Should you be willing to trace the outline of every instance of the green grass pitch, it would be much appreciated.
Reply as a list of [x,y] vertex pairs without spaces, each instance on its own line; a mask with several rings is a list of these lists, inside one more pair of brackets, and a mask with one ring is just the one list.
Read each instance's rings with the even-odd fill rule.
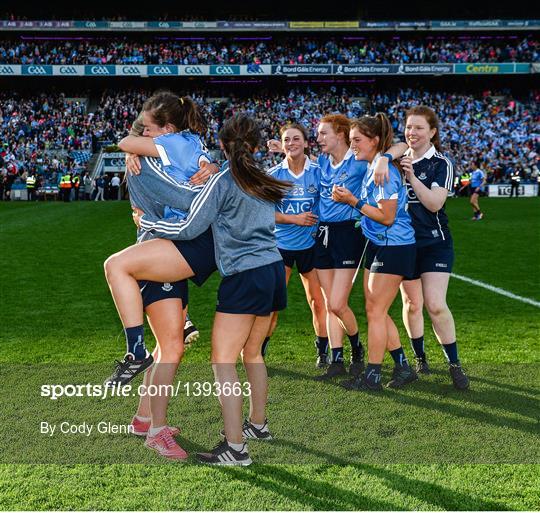
[[[32,203],[0,203],[0,414],[0,509],[5,510],[204,510],[538,510],[540,483],[539,393],[540,389],[540,321],[539,308],[451,278],[448,300],[456,320],[460,357],[471,378],[471,390],[463,394],[452,389],[442,355],[426,317],[426,348],[435,372],[402,391],[385,390],[380,396],[351,393],[331,384],[314,383],[314,350],[310,316],[298,277],[291,277],[288,310],[282,314],[267,357],[270,377],[269,415],[275,441],[249,444],[255,464],[247,468],[208,468],[193,463],[169,463],[143,447],[142,440],[126,435],[102,434],[47,437],[39,432],[40,421],[96,424],[100,421],[128,423],[136,405],[136,397],[101,400],[94,398],[63,398],[55,401],[39,396],[42,383],[101,383],[124,348],[121,327],[103,276],[102,264],[107,256],[133,243],[134,234],[128,202]],[[479,222],[470,221],[471,211],[466,199],[451,199],[447,204],[456,250],[456,273],[540,302],[540,201],[536,198],[513,199],[481,199],[486,218]],[[171,401],[170,424],[181,426],[181,444],[191,453],[216,443],[221,423],[216,398],[181,395]],[[209,381],[209,342],[218,276],[214,276],[204,288],[190,287],[190,313],[202,333],[198,342],[187,351],[177,377],[181,382]],[[359,279],[350,298],[364,337],[367,332]],[[407,355],[412,355],[400,319],[400,299],[390,311],[401,331]],[[387,378],[392,364],[387,360],[385,370]]]

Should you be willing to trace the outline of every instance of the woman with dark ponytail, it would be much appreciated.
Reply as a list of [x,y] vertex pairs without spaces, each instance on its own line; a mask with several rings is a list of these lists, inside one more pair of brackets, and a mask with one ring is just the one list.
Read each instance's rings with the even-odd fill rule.
[[[159,238],[136,245],[118,254],[108,270],[116,276],[108,281],[118,310],[125,317],[142,316],[137,280],[145,280],[173,282],[194,274],[183,255],[183,241],[196,238],[211,228],[214,236],[216,265],[223,278],[220,286],[212,336],[212,363],[224,421],[224,439],[211,452],[198,454],[200,461],[210,464],[247,465],[251,462],[244,439],[271,439],[265,413],[267,394],[267,376],[261,347],[269,326],[272,312],[283,310],[286,305],[286,289],[284,265],[275,241],[275,202],[281,200],[290,185],[266,175],[257,165],[253,154],[260,141],[260,132],[254,120],[244,115],[238,115],[226,121],[219,133],[220,144],[227,159],[221,170],[211,178],[193,201],[186,218],[161,220],[150,213],[139,212],[136,220],[144,232]],[[243,359],[249,384],[239,384],[235,362],[241,354]],[[242,394],[250,396],[250,417],[242,422]]]
[[364,289],[368,327],[368,363],[363,374],[343,383],[344,387],[351,390],[382,390],[381,369],[386,348],[390,351],[395,364],[392,378],[387,387],[400,388],[417,379],[416,373],[409,365],[402,348],[396,326],[388,314],[389,309],[398,293],[403,277],[410,277],[414,271],[414,262],[416,250],[414,234],[407,208],[407,195],[402,174],[394,164],[389,164],[389,180],[383,185],[377,186],[374,182],[374,172],[377,159],[384,154],[391,161],[391,156],[386,153],[392,144],[393,132],[390,122],[385,114],[378,113],[374,116],[365,116],[351,123],[350,142],[356,159],[368,161],[368,170],[363,179],[359,198],[343,187],[334,187],[333,200],[354,206],[362,215],[361,224],[363,232],[368,241],[365,260]]

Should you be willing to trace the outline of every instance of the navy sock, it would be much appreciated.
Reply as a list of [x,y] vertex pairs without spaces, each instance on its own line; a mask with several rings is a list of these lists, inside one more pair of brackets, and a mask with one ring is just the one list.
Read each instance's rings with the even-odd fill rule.
[[424,343],[424,336],[422,335],[421,337],[415,338],[410,338],[410,340],[411,346],[416,357],[424,359],[425,358]]
[[340,348],[332,348],[332,362],[343,362],[343,347],[338,347]]
[[320,356],[329,354],[328,353],[328,349],[329,341],[328,337],[323,337],[317,336],[317,340],[316,343],[319,357]]
[[450,344],[446,344],[442,345],[443,350],[447,359],[450,364],[454,364],[458,362],[457,342],[454,342]]
[[382,364],[376,364],[368,363],[364,375],[364,380],[371,384],[377,384],[381,382],[381,374]]
[[146,349],[144,341],[144,325],[137,326],[128,328],[124,328],[125,335],[126,339],[127,348],[127,352],[133,354],[136,360],[140,360],[146,358]]
[[353,350],[354,350],[360,347],[359,335],[358,331],[356,334],[351,335],[347,335],[348,338],[350,342],[351,348]]
[[406,357],[402,347],[398,347],[400,348],[390,351],[390,353],[397,367],[398,366],[403,367],[407,367],[409,366],[408,361]]
[[270,337],[265,337],[261,349],[261,353],[263,357],[266,356],[267,351],[270,339]]

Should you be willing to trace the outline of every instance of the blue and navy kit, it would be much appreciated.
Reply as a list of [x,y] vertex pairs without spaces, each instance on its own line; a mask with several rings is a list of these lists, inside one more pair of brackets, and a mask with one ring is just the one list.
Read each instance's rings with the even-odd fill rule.
[[[188,182],[190,179],[198,170],[202,161],[212,162],[205,145],[199,136],[188,131],[184,130],[185,131],[166,134],[161,135],[153,139],[160,157],[163,167],[163,171],[177,182],[180,183]],[[175,217],[181,219],[187,218],[187,211],[169,207],[165,207],[164,218],[168,218]]]
[[319,218],[320,222],[340,222],[354,219],[358,217],[358,212],[352,207],[344,203],[335,202],[332,198],[332,190],[334,185],[345,187],[351,191],[357,198],[360,194],[362,182],[367,170],[367,162],[363,161],[355,160],[353,152],[348,150],[342,162],[335,166],[331,162],[331,158],[327,155],[321,155],[318,160],[321,171],[321,181],[319,211]]
[[[418,248],[451,239],[448,223],[448,218],[446,214],[444,205],[435,213],[426,208],[418,199],[411,185],[407,182],[407,191],[409,206],[408,211],[412,221]],[[452,193],[454,177],[454,167],[451,160],[431,146],[429,150],[419,159],[412,162],[415,175],[427,188],[432,189],[436,187],[443,187]]]
[[[319,215],[319,197],[321,173],[319,165],[306,157],[303,171],[298,175],[294,174],[289,168],[287,159],[269,170],[268,174],[279,180],[292,182],[293,185],[283,200],[276,205],[276,212],[289,215],[294,215],[309,212]],[[317,231],[317,226],[301,226],[293,224],[276,224],[275,232],[278,248],[288,250],[302,250],[312,247],[315,243],[315,235]]]
[[401,174],[393,164],[389,164],[389,181],[384,180],[384,185],[377,186],[374,182],[373,175],[376,159],[374,159],[363,180],[360,198],[373,207],[378,208],[378,201],[397,199],[397,207],[395,219],[391,226],[386,226],[371,219],[364,215],[361,221],[362,230],[366,238],[376,245],[381,246],[394,246],[414,244],[415,238],[410,216],[407,211],[407,197],[406,188]]

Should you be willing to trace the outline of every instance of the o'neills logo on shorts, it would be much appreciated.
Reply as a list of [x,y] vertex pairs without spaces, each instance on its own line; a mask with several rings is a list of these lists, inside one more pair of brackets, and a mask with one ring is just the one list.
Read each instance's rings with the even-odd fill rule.
[[436,262],[435,267],[447,268],[449,266],[445,263],[437,263]]
[[353,265],[357,262],[354,260],[350,260],[348,261],[343,261],[342,264],[345,265]]
[[373,262],[371,266],[372,267],[380,267],[384,266],[384,262]]

